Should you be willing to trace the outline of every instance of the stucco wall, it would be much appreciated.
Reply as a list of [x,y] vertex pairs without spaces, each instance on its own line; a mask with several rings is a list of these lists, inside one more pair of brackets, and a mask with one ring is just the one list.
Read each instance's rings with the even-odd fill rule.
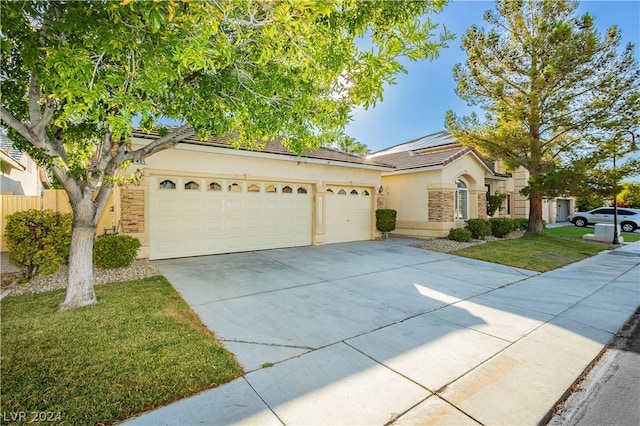
[[25,153],[20,160],[19,163],[25,167],[25,171],[11,167],[5,172],[0,172],[0,192],[7,195],[16,195],[39,196],[43,187],[40,181],[39,172],[37,164]]
[[484,181],[487,169],[474,155],[466,155],[445,166],[417,172],[408,171],[401,173],[383,173],[382,182],[385,192],[386,207],[397,210],[397,225],[395,233],[406,235],[440,237],[445,236],[451,228],[464,226],[464,221],[455,221],[454,216],[454,195],[456,188],[455,181],[461,178],[468,186],[468,212],[469,218],[476,218],[485,214],[487,208],[479,200],[486,192]]
[[[131,164],[126,173],[132,173],[138,170],[143,174],[138,186],[126,188],[118,188],[116,196],[120,199],[123,191],[128,191],[127,199],[136,210],[135,212],[120,203],[116,209],[119,222],[129,224],[129,234],[139,238],[142,244],[139,255],[146,258],[149,254],[149,234],[150,226],[149,219],[151,215],[149,197],[149,182],[151,176],[218,177],[216,178],[280,182],[294,182],[310,184],[313,189],[313,232],[312,239],[314,244],[324,244],[324,224],[326,223],[324,199],[326,185],[355,186],[368,189],[371,194],[376,194],[381,184],[380,169],[365,168],[354,163],[348,167],[334,161],[308,159],[301,157],[286,157],[256,152],[249,152],[220,148],[214,148],[184,144],[158,153],[144,160],[143,164]],[[376,196],[371,196],[371,213],[372,235],[377,235],[375,228]],[[139,212],[139,200],[142,196],[144,200],[144,213]],[[131,190],[137,190],[134,199]],[[144,227],[139,222],[140,218],[144,220]],[[134,139],[134,149],[139,146]]]

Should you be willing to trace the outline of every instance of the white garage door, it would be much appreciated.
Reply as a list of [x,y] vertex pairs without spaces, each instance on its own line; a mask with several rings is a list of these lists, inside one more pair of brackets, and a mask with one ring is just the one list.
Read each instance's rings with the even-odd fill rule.
[[327,189],[326,204],[326,228],[325,239],[326,243],[332,243],[353,241],[370,240],[372,236],[372,224],[371,220],[372,212],[372,196],[369,189],[356,187],[348,187],[332,186]]
[[311,245],[312,202],[310,184],[255,182],[239,180],[164,177],[152,177],[150,184],[150,259],[158,259],[246,251],[263,249]]

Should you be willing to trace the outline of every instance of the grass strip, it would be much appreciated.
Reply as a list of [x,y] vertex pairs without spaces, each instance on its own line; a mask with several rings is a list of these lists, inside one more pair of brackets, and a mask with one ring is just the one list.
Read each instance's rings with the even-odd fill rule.
[[[545,234],[558,237],[567,238],[574,238],[581,239],[583,235],[588,234],[594,234],[594,228],[583,228],[571,226],[565,226],[563,227],[553,228],[549,228],[545,230]],[[635,242],[640,241],[640,233],[635,232],[633,233],[625,232],[621,232],[624,242]]]
[[534,271],[545,272],[592,256],[603,250],[609,249],[605,246],[546,235],[526,234],[520,238],[488,242],[459,250],[452,253],[452,254]]
[[225,350],[163,276],[96,287],[99,304],[60,312],[54,310],[65,295],[60,291],[3,299],[0,304],[2,319],[0,328],[2,347],[0,362],[2,382],[2,398],[0,408],[4,423],[17,413],[53,413],[58,423],[73,425],[109,424],[232,380],[241,374],[241,369],[233,356]]

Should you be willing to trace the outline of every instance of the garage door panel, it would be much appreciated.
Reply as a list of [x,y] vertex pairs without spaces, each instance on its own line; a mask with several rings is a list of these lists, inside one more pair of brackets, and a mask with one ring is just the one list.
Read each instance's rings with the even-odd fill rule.
[[203,231],[208,233],[215,232],[222,232],[224,229],[224,225],[225,221],[224,218],[206,218],[204,221]]
[[[372,233],[372,196],[362,195],[364,188],[352,187],[337,187],[330,187],[334,194],[328,194],[325,200],[326,206],[326,227],[325,242],[331,243],[366,240],[371,239]],[[356,191],[359,195],[352,195],[352,191]],[[346,195],[338,195],[343,193]]]
[[[219,191],[207,191],[185,190],[179,186],[175,189],[159,189],[157,185],[164,179],[156,178],[156,182],[152,184],[150,194],[151,222],[150,241],[150,253],[152,259],[232,252],[303,245],[311,245],[311,236],[312,200],[310,194],[261,192],[246,192],[250,184],[234,180],[244,192],[227,192],[230,182],[223,183],[222,179],[213,179],[220,182],[223,190]],[[297,189],[300,185],[290,184],[283,184]],[[263,184],[261,188],[266,188],[268,184]]]

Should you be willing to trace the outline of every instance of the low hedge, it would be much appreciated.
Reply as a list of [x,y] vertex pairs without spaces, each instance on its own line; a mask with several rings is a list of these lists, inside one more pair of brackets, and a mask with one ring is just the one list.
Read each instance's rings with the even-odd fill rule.
[[466,223],[465,229],[468,229],[471,233],[473,239],[484,239],[492,233],[491,225],[488,220],[482,219],[468,219]]
[[27,281],[39,274],[50,274],[56,271],[59,265],[68,262],[72,230],[72,214],[56,212],[52,210],[27,210],[8,215],[5,231],[5,235],[9,252],[9,260],[21,269],[21,277]]
[[107,269],[126,267],[130,266],[134,259],[141,244],[138,239],[127,235],[108,235],[98,237],[94,244],[93,257],[94,264],[99,267]]
[[503,238],[510,233],[516,229],[516,222],[509,218],[490,218],[489,221],[491,228],[491,234],[498,238]]
[[450,230],[447,238],[450,240],[461,242],[470,242],[472,238],[472,234],[470,233],[472,232],[467,229],[463,228],[454,228]]
[[376,226],[379,231],[384,232],[390,232],[396,230],[396,223],[397,211],[392,209],[379,209],[375,211],[376,215]]

